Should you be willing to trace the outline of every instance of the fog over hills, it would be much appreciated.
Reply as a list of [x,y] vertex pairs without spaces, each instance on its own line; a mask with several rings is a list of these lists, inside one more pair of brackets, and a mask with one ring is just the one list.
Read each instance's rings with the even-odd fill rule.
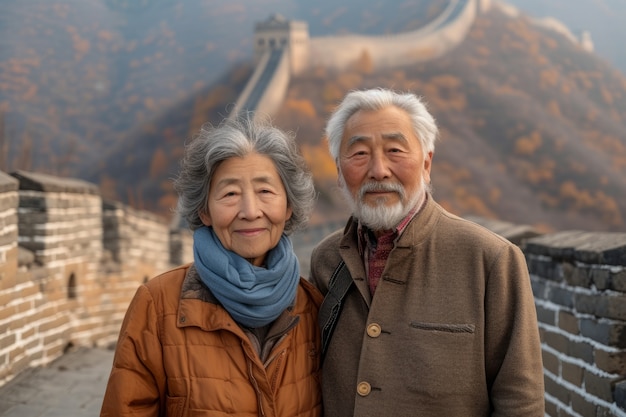
[[624,48],[624,39],[626,39],[626,3],[620,0],[506,0],[516,6],[522,11],[537,18],[552,17],[560,20],[576,33],[585,30],[589,31],[593,40],[597,54],[610,62],[626,74],[626,48]]
[[[311,36],[348,33],[380,35],[417,29],[442,10],[451,0],[355,0],[306,2],[302,0],[184,0],[34,0],[0,4],[0,133],[0,170],[24,169],[88,179],[99,184],[105,195],[167,215],[175,201],[170,182],[184,143],[202,122],[218,122],[240,93],[252,70],[252,38],[255,23],[274,13],[308,22]],[[313,166],[321,193],[320,205],[330,209],[339,203],[332,198],[333,167],[323,158],[322,127],[330,109],[348,89],[384,85],[425,94],[443,130],[435,161],[437,197],[458,214],[475,214],[560,228],[582,228],[590,230],[625,230],[626,190],[621,179],[626,163],[626,88],[619,51],[610,41],[625,38],[613,16],[623,15],[625,7],[614,1],[518,1],[523,12],[539,17],[551,14],[573,26],[571,30],[589,29],[597,51],[589,54],[557,33],[532,25],[526,17],[508,18],[496,12],[480,18],[467,41],[450,55],[433,62],[379,73],[363,67],[340,73],[312,71],[294,80],[276,121],[283,127],[296,131]]]

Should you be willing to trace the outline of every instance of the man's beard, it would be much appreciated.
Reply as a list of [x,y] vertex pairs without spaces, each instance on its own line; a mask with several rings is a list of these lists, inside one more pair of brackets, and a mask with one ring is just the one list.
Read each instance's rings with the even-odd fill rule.
[[[406,192],[403,186],[397,183],[387,183],[369,182],[364,184],[359,190],[357,199],[351,194],[347,187],[343,178],[340,173],[339,178],[339,185],[351,208],[354,217],[370,229],[375,231],[388,230],[392,229],[399,224],[418,203],[430,189],[430,185],[425,182],[422,177],[420,188],[406,201]],[[385,198],[383,197],[376,201],[376,206],[367,205],[364,200],[366,193],[371,191],[397,192],[400,201],[390,206],[385,205]]]

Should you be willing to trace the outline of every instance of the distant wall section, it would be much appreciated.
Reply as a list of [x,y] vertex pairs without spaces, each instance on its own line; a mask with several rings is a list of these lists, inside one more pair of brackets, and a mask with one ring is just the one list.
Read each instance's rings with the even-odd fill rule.
[[[447,8],[438,16],[426,25],[418,30],[386,36],[370,36],[352,35],[309,38],[307,22],[286,20],[282,15],[273,15],[267,20],[256,24],[254,38],[255,70],[231,111],[229,118],[234,118],[245,112],[251,111],[260,116],[273,115],[283,102],[292,75],[296,75],[309,68],[322,66],[327,68],[342,69],[364,58],[369,60],[377,68],[388,68],[436,59],[452,50],[462,42],[472,26],[478,12],[488,10],[491,4],[490,0],[452,0]],[[278,66],[274,62],[274,57],[279,50],[284,53]]]
[[61,178],[27,172],[17,172],[11,175],[0,173],[0,386],[26,368],[48,364],[72,346],[109,346],[117,340],[120,325],[128,305],[138,286],[152,277],[176,264],[190,262],[190,250],[181,246],[190,244],[188,231],[169,230],[164,219],[150,213],[136,210],[115,202],[103,202],[96,185],[78,180]]
[[370,59],[376,68],[387,68],[435,59],[449,52],[461,43],[472,26],[476,16],[478,4],[476,0],[454,0],[437,20],[415,31],[386,36],[366,36],[354,35],[319,37],[310,39],[309,66],[321,66],[331,68],[342,69],[360,59],[365,55]]

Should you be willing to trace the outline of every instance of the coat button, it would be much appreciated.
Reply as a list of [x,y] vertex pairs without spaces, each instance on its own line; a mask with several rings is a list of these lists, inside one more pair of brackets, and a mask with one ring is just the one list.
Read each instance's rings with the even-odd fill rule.
[[381,335],[381,328],[379,324],[374,323],[367,326],[367,333],[369,337],[375,338]]
[[186,319],[186,318],[185,316],[181,316],[180,318],[180,322],[183,323],[185,323]]
[[365,382],[360,382],[357,387],[357,392],[359,395],[364,397],[365,396],[369,395],[371,391],[371,387],[369,383]]

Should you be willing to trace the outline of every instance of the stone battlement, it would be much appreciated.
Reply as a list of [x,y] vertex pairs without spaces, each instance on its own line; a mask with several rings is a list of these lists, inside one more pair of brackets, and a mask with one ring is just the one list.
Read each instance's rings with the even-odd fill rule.
[[136,210],[117,202],[104,201],[95,185],[79,180],[61,178],[27,172],[18,172],[11,175],[0,173],[0,385],[28,367],[45,365],[59,356],[70,346],[105,346],[115,343],[124,313],[137,287],[150,278],[176,264],[190,261],[191,234],[184,230],[170,230],[165,220],[151,213]]
[[[20,171],[10,175],[0,172],[0,386],[27,368],[46,365],[61,355],[70,346],[108,346],[115,343],[127,306],[139,285],[170,267],[191,261],[192,235],[186,230],[171,229],[162,218],[150,213],[133,209],[117,202],[103,200],[96,186],[86,182]],[[471,219],[520,246],[526,255],[538,315],[543,354],[546,391],[546,416],[626,415],[626,234],[565,231],[542,235],[531,227],[478,218]],[[308,257],[313,246],[342,224],[317,226],[293,237],[303,276],[308,276]]]

